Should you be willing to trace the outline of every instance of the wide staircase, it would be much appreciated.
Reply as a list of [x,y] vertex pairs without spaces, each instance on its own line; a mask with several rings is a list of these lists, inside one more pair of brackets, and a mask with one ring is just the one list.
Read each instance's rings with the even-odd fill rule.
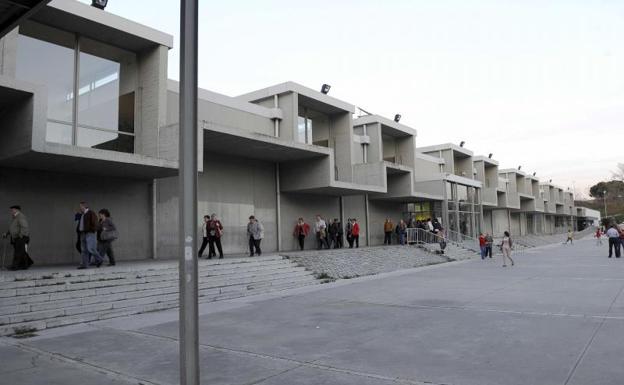
[[[46,268],[17,272],[0,272],[0,335],[19,335],[32,333],[37,330],[173,308],[178,307],[179,285],[178,265],[176,261],[160,262],[123,263],[113,267],[78,270],[67,268]],[[229,258],[218,260],[200,260],[199,265],[199,302],[203,303],[277,291],[321,283],[311,272],[280,256],[268,256],[253,258]]]

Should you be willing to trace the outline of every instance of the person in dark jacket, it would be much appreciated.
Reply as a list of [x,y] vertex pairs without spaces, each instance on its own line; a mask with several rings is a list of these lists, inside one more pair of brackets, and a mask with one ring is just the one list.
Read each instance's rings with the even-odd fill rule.
[[343,236],[343,227],[341,221],[337,219],[334,219],[334,224],[337,230],[336,233],[336,248],[342,248],[344,243]]
[[217,217],[217,215],[213,213],[210,218],[209,222],[207,223],[207,227],[209,246],[209,255],[208,259],[211,259],[213,256],[216,257],[215,244],[219,252],[219,259],[224,258],[223,253],[221,241],[221,237],[223,234],[223,226],[221,222]]
[[26,248],[30,240],[30,233],[28,221],[25,215],[21,211],[21,207],[18,205],[10,206],[11,220],[8,231],[2,237],[10,237],[10,241],[14,249],[14,255],[12,263],[8,270],[26,270],[34,263],[28,254]]
[[87,269],[93,257],[93,262],[96,267],[100,267],[102,263],[102,258],[97,249],[97,232],[99,224],[97,215],[89,209],[87,202],[80,202],[80,209],[82,214],[79,221],[78,228],[80,233],[81,247],[81,254],[82,258],[81,265],[78,266],[78,269]]
[[117,229],[111,219],[109,210],[105,209],[101,209],[98,213],[99,220],[98,239],[98,251],[102,257],[107,256],[109,260],[109,266],[113,266],[116,264],[112,247],[112,243],[117,239],[118,235]]

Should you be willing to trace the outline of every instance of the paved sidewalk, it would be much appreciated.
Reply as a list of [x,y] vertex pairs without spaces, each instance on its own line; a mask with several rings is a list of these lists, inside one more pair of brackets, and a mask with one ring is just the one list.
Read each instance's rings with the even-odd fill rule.
[[[624,259],[606,259],[606,246],[598,247],[590,239],[575,241],[574,246],[555,245],[532,249],[517,258],[515,267],[502,268],[499,260],[472,260],[349,280],[276,294],[203,305],[200,329],[202,384],[260,384],[265,385],[332,384],[441,384],[464,385],[546,384],[568,385],[622,384],[624,376],[621,354],[624,338]],[[0,338],[0,384],[176,384],[178,359],[176,311],[166,311],[40,332],[40,336],[24,339]]]

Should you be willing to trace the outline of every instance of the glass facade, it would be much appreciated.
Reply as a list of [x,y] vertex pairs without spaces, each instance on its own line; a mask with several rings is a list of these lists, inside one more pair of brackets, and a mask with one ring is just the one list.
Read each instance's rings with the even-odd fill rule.
[[452,182],[446,182],[448,218],[449,223],[448,227],[450,231],[455,232],[467,237],[475,237],[481,230],[482,223],[481,208],[481,193],[479,189],[471,186],[462,185]]
[[48,117],[46,132],[46,141],[67,144],[72,144],[73,136],[73,101],[72,97],[74,80],[74,51],[72,35],[60,33],[56,44],[36,39],[23,35],[18,35],[18,41],[16,77],[33,84],[46,86],[47,98]]
[[[46,85],[48,102],[46,141],[49,142],[123,152],[134,153],[135,117],[135,91],[137,87],[136,55],[132,53],[85,38],[34,23],[29,23],[24,27],[20,27],[20,34],[18,38],[17,71],[17,78],[39,85]],[[46,66],[40,65],[45,60]]]

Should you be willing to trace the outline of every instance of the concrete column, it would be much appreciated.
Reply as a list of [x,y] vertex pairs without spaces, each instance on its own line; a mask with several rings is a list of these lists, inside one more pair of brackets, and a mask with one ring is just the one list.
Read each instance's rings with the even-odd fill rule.
[[276,214],[277,248],[278,252],[282,250],[281,223],[281,210],[280,175],[280,167],[279,163],[275,163],[275,185],[276,191]]
[[366,233],[365,232],[366,239],[366,245],[370,247],[370,236],[369,215],[369,198],[368,194],[365,194],[365,215]]
[[150,187],[151,187],[152,219],[151,227],[152,232],[151,236],[152,240],[152,259],[158,259],[158,255],[157,228],[157,179],[154,179]]

